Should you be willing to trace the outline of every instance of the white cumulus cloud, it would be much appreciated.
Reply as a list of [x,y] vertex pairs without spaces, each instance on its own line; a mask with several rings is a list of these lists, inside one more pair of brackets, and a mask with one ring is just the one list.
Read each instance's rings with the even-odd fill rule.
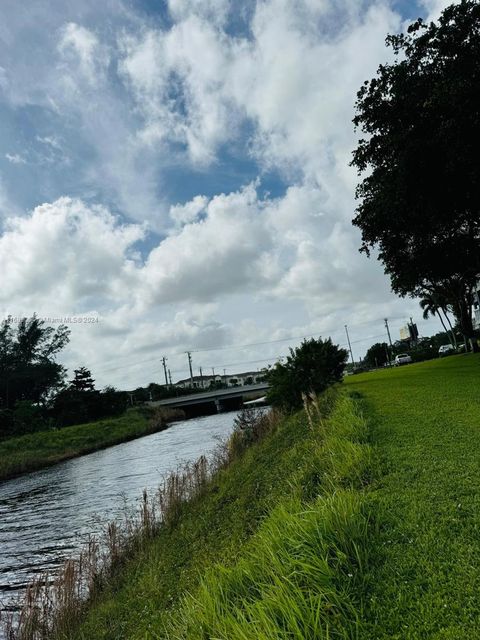
[[[359,232],[350,225],[355,210],[354,189],[357,178],[349,163],[356,139],[352,123],[356,91],[391,54],[384,46],[385,34],[402,29],[404,19],[389,0],[266,0],[236,4],[227,0],[170,0],[162,5],[168,13],[153,21],[122,0],[63,2],[54,14],[45,3],[35,0],[37,25],[29,11],[7,0],[0,41],[18,41],[15,56],[7,46],[0,70],[1,99],[16,114],[38,108],[41,124],[31,140],[51,158],[68,157],[68,162],[50,162],[51,171],[37,189],[56,183],[54,197],[39,196],[28,215],[20,212],[2,175],[0,203],[3,225],[0,237],[1,309],[6,313],[68,314],[94,312],[103,317],[97,328],[77,327],[68,357],[72,363],[100,361],[99,378],[121,384],[148,382],[158,369],[140,365],[141,353],[168,353],[173,371],[185,366],[182,348],[249,342],[254,337],[269,338],[342,328],[344,322],[375,323],[386,315],[411,313],[417,304],[395,300],[379,264],[358,254]],[[27,173],[35,152],[22,146],[22,154],[4,153],[5,175]],[[434,17],[446,3],[441,0],[423,0],[424,13]],[[276,346],[244,352],[245,359],[278,355]],[[64,174],[52,175],[57,164],[77,172],[64,191]],[[275,198],[262,191],[270,175],[279,176]],[[130,356],[138,361],[131,368],[116,367],[114,360]],[[22,37],[27,32],[36,56],[25,53]],[[228,188],[215,186],[222,172],[229,175]],[[18,172],[6,164],[22,164],[26,157],[30,161]],[[16,147],[10,140],[4,150]]]

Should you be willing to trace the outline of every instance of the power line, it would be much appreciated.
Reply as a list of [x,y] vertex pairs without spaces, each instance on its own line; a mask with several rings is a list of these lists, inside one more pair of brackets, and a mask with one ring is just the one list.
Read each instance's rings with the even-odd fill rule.
[[[320,332],[298,336],[294,336],[266,341],[233,345],[226,345],[219,347],[214,347],[206,349],[192,350],[186,353],[204,353],[218,351],[223,351],[240,348],[244,348],[256,346],[263,346],[271,344],[277,344],[283,342],[299,340],[318,336]],[[95,369],[95,375],[102,374],[130,367],[134,367],[142,364],[157,363],[159,358],[154,357],[138,361],[134,361],[111,367]],[[384,333],[366,337],[359,339],[351,340],[351,344],[358,344],[366,341],[383,337]],[[214,365],[223,368],[223,366],[236,366],[240,364],[246,364],[258,362],[271,361],[275,357],[254,361],[246,361],[227,364],[229,365]],[[354,327],[368,324],[372,324],[377,321],[366,321],[353,325]],[[186,352],[172,352],[170,356],[182,355]],[[178,370],[171,373],[183,372],[185,370]],[[326,330],[321,333],[327,334],[331,332]],[[347,346],[342,342],[339,346]],[[338,327],[334,333],[339,332]],[[394,318],[395,321],[400,318]]]
[[[273,362],[285,356],[286,354],[275,355],[256,360],[245,360],[221,364],[210,365],[206,365],[207,368],[214,369],[221,369],[229,367],[234,367],[246,364],[255,364],[263,362]],[[372,335],[366,337],[354,340],[351,340],[351,344],[356,344],[384,337],[384,333],[380,334]],[[176,369],[169,372],[173,374],[182,374],[187,373],[188,375],[189,369]],[[348,344],[340,341],[339,346],[347,348]],[[152,359],[152,362],[159,362],[155,359]],[[137,365],[144,363],[138,361]],[[153,368],[152,373],[156,370]]]
[[265,362],[276,361],[283,357],[285,357],[281,355],[279,356],[274,356],[267,358],[256,360],[243,361],[234,363],[225,363],[221,365],[216,365],[220,368],[224,368],[238,366],[242,364],[256,364],[261,362]]
[[[256,364],[264,362],[276,362],[282,358],[286,357],[286,354],[280,354],[260,359],[252,360],[246,360],[239,361],[220,364],[210,365],[206,365],[206,368],[214,369],[222,369],[230,367],[234,367],[242,365],[251,364]],[[383,334],[377,334],[376,336],[370,336],[365,338],[352,341],[351,340],[352,344],[363,342],[369,340],[383,336]],[[185,372],[185,369],[178,369],[171,372],[177,374]],[[339,346],[349,346],[345,343],[340,343]]]
[[[245,348],[253,346],[260,346],[282,342],[305,339],[310,338],[324,334],[330,334],[334,332],[339,333],[339,329],[335,328],[299,336],[293,336],[267,341],[243,344],[231,345],[201,349],[192,349],[192,353],[198,353],[223,350],[226,350],[238,348]],[[373,321],[366,321],[354,324],[353,327],[369,324],[373,324],[378,322],[378,320]],[[394,318],[394,320],[403,319],[399,317],[398,318]],[[372,337],[378,337],[377,335]],[[356,341],[352,341],[353,344]]]
[[[266,363],[271,362],[276,362],[286,356],[282,355],[274,356],[257,360],[241,361],[230,363],[226,363],[222,365],[216,365],[220,368],[224,368],[224,376],[226,375],[225,371],[227,367],[236,367],[241,365],[250,364]],[[169,377],[173,374],[183,374],[189,371],[181,368],[176,370],[169,370]],[[186,376],[189,378],[189,375]]]
[[[372,336],[368,336],[360,339],[350,341],[353,343],[351,344],[356,344],[367,341],[375,339],[384,337],[384,336],[383,332],[382,334],[377,334]],[[342,345],[340,346],[344,346],[346,345]]]
[[[239,344],[233,344],[201,349],[190,349],[190,353],[204,353],[212,351],[219,351],[244,348],[255,346],[260,346],[303,339],[310,338],[324,334],[331,334],[340,333],[337,327],[309,334],[297,336],[291,336],[267,341]],[[128,362],[123,364],[106,368],[101,367],[95,372],[105,373],[133,365],[144,364],[158,361],[157,356],[139,361]],[[369,324],[375,324],[380,321],[376,318],[375,320],[358,322],[351,326],[355,327],[362,326]],[[182,351],[170,352],[169,356],[180,356],[186,352]],[[94,367],[98,364],[105,364],[105,361],[101,362],[97,361],[97,363],[91,363],[90,367]],[[127,354],[117,358],[114,362],[120,359],[131,357]],[[402,317],[397,317],[392,320],[404,319]],[[354,343],[359,341],[352,341]]]
[[[264,362],[275,362],[284,357],[284,355],[278,355],[256,360],[241,361],[230,363],[225,363],[217,366],[216,368],[225,369],[228,367],[234,367],[247,364],[256,364]],[[182,373],[186,370],[182,369],[172,371],[172,373]]]
[[[217,351],[228,350],[236,348],[245,348],[253,346],[261,346],[283,342],[291,341],[313,337],[319,335],[318,333],[299,336],[297,336],[261,342],[238,345],[230,345],[222,347],[215,347],[210,349],[192,350],[186,353],[204,353],[212,351]],[[102,367],[94,371],[97,373],[105,373],[132,366],[154,362],[158,362],[158,358],[150,358],[143,360],[126,363],[119,366],[104,368]],[[171,356],[182,355],[186,352],[175,352],[170,354]]]
[[318,336],[319,332],[300,336],[291,336],[291,337],[259,342],[244,344],[224,346],[222,347],[216,347],[205,349],[200,349],[192,350],[192,352],[197,353],[225,350],[240,348],[245,348],[253,346],[264,346],[264,345],[296,340],[308,338]]
[[[228,363],[211,365],[206,365],[210,368],[224,369],[249,364],[253,364],[275,362],[279,360],[280,358],[285,357],[285,354],[282,355],[272,356],[256,360],[239,361]],[[360,339],[352,340],[350,344],[357,344],[375,339],[381,338],[385,335],[383,333],[365,337]],[[187,373],[187,378],[190,370],[180,369],[170,371],[170,374],[178,375]],[[149,375],[153,375],[157,369],[157,366],[156,368],[147,371],[143,370],[143,372]],[[148,361],[156,364],[159,361],[155,358]],[[340,342],[339,346],[345,347],[348,346],[345,342]],[[144,363],[146,361],[140,361],[136,363],[137,366]],[[111,369],[114,370],[126,368],[122,366]]]

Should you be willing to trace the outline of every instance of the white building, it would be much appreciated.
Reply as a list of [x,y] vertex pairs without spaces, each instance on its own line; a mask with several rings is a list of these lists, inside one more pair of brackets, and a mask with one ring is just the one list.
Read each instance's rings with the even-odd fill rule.
[[262,382],[264,379],[264,373],[257,371],[253,371],[234,374],[228,374],[224,376],[218,375],[199,375],[193,376],[192,380],[188,378],[177,381],[174,386],[181,388],[187,388],[191,387],[193,381],[193,387],[197,389],[209,389],[214,383],[223,383],[230,387],[239,386],[245,386]]

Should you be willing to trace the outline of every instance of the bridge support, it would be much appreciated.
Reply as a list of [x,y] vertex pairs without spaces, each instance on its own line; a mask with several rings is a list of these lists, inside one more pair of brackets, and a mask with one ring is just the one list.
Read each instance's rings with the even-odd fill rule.
[[221,403],[219,399],[216,399],[214,400],[217,413],[221,413],[223,410],[222,404]]

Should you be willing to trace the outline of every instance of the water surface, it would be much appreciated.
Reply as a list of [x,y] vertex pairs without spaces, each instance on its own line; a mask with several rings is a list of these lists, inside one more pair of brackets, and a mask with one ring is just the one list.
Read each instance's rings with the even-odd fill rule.
[[197,459],[201,455],[210,455],[217,443],[231,432],[236,413],[224,413],[176,423],[166,430],[64,462],[44,470],[34,472],[0,484],[0,609],[10,608],[16,596],[32,578],[43,570],[56,568],[67,558],[75,556],[87,534],[98,530],[101,522],[122,516],[125,505],[134,505],[140,498],[144,488],[154,490],[160,483],[163,475],[175,469],[179,464]]

